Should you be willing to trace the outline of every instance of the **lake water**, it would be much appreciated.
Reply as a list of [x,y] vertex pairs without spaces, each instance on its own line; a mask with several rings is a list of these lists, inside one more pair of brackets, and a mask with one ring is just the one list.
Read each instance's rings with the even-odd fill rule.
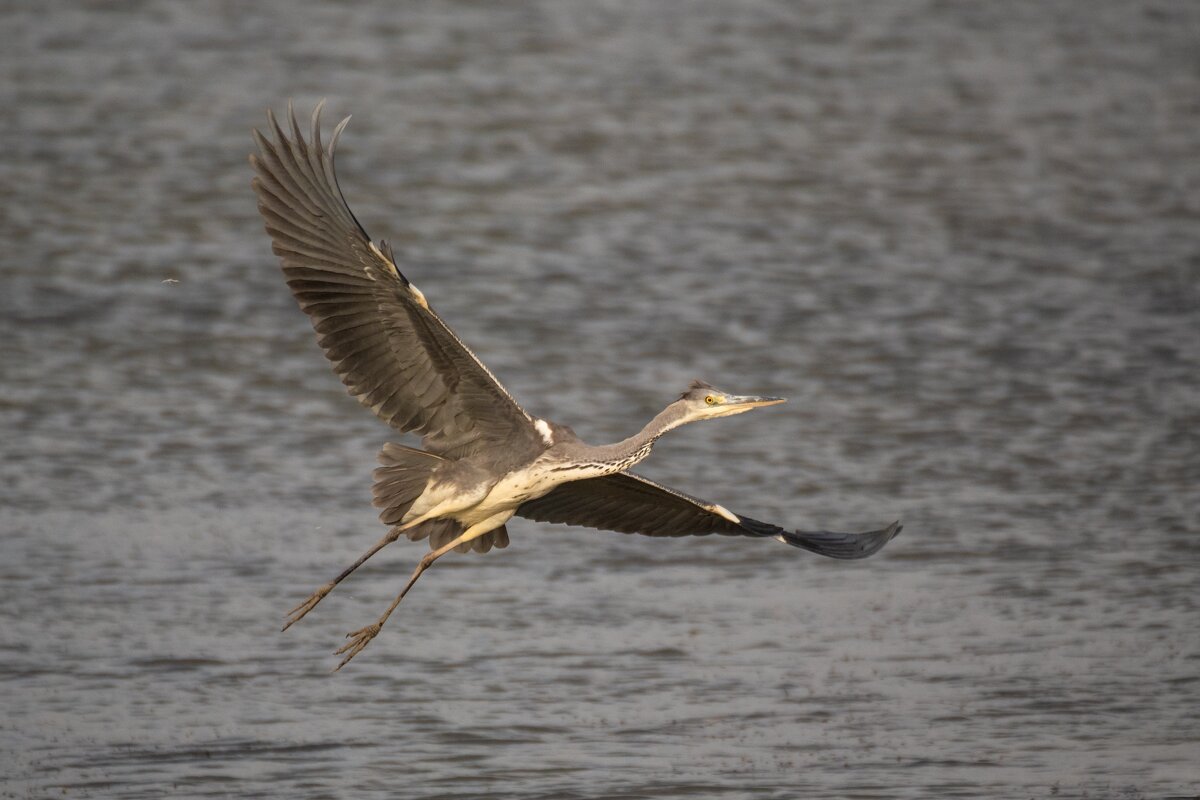
[[[1200,791],[1200,6],[1186,2],[845,3],[14,3],[2,8],[0,386],[0,797],[419,797],[607,798],[1186,797]],[[340,152],[341,185],[369,232],[392,242],[406,272],[526,407],[601,443],[629,435],[696,377],[730,389],[789,396],[789,405],[672,432],[643,466],[644,473],[752,516],[795,526],[864,529],[902,518],[905,533],[869,561],[837,563],[767,542],[719,537],[660,540],[513,521],[508,550],[445,558],[423,578],[376,641],[338,675],[330,651],[386,607],[423,550],[404,541],[376,556],[301,623],[281,635],[284,612],[362,553],[383,532],[369,503],[374,454],[390,432],[344,394],[283,284],[249,191],[250,128],[293,96],[302,112],[326,96],[330,120],[353,112]]]

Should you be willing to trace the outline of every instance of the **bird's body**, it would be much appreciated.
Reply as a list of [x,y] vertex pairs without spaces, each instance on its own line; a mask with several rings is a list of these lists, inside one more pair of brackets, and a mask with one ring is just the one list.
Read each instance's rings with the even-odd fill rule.
[[[696,381],[690,390],[635,435],[609,446],[592,446],[581,441],[570,428],[533,417],[530,422],[541,438],[525,453],[487,451],[454,459],[429,459],[432,454],[392,444],[387,451],[397,463],[377,469],[376,504],[384,508],[385,521],[394,522],[415,539],[430,535],[434,548],[451,530],[460,529],[464,541],[455,546],[462,551],[489,549],[498,537],[482,538],[502,526],[524,506],[547,495],[562,484],[605,477],[625,471],[647,457],[658,438],[671,429],[689,421],[691,408],[701,401],[695,395],[730,397],[705,384]],[[390,492],[396,472],[404,477],[421,468],[429,471],[420,493],[410,499],[411,492]],[[775,405],[781,398],[740,398],[746,406]],[[728,519],[737,520],[728,511],[722,510]],[[421,529],[422,524],[443,522]]]
[[431,308],[426,298],[399,269],[387,243],[372,243],[343,200],[333,168],[334,147],[349,118],[336,127],[328,148],[321,146],[318,104],[306,142],[292,113],[290,138],[268,112],[274,142],[255,131],[260,153],[251,156],[260,210],[292,292],[313,323],[320,344],[351,393],[394,429],[422,436],[422,449],[389,442],[381,451],[372,494],[389,533],[353,565],[294,609],[284,629],[308,613],[331,589],[381,548],[401,537],[430,540],[430,548],[405,587],[378,622],[352,633],[341,667],[368,644],[423,571],[448,550],[484,552],[510,543],[506,524],[513,516],[655,536],[720,534],[770,538],[834,558],[862,558],[878,550],[901,530],[899,524],[861,534],[787,530],[745,517],[627,472],[649,454],[659,437],[681,425],[784,402],[781,398],[735,395],[697,381],[637,433],[615,444],[595,446],[582,442],[569,427],[529,415]]

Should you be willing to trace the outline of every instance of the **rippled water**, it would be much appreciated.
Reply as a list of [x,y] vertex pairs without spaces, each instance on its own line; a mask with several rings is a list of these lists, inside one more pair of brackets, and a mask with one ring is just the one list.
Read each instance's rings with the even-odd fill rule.
[[[149,2],[4,6],[1,332],[0,797],[441,797],[1165,797],[1200,793],[1200,594],[1200,7],[1188,2],[1108,3],[189,3]],[[904,519],[905,533],[871,561],[840,564],[756,540],[657,540],[514,522],[509,550],[439,561],[368,650],[335,677],[329,652],[388,603],[421,551],[400,543],[374,559],[293,630],[277,632],[285,611],[374,543],[381,530],[369,505],[369,470],[388,431],[343,394],[280,279],[248,187],[249,128],[289,98],[355,115],[341,151],[342,186],[371,233],[391,239],[411,276],[524,404],[598,442],[627,436],[696,376],[727,387],[790,396],[790,405],[672,433],[644,466],[647,474],[765,520],[853,529]]]

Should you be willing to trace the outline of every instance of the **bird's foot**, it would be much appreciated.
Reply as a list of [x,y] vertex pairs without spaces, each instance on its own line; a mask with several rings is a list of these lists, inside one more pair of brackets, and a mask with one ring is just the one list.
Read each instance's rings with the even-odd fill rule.
[[300,620],[320,602],[334,587],[336,583],[330,582],[320,587],[308,598],[303,602],[288,612],[288,617],[281,631],[285,631],[292,625]]
[[347,638],[352,640],[334,652],[335,656],[345,654],[344,658],[333,671],[338,671],[367,646],[372,639],[379,633],[382,627],[382,622],[377,622],[347,634]]

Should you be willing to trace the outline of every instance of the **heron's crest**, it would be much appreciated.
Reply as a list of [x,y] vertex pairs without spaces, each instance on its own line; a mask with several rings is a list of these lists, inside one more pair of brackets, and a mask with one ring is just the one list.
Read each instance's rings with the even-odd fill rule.
[[690,384],[687,390],[680,395],[679,399],[687,399],[695,395],[717,390],[714,386],[698,379],[694,379]]

